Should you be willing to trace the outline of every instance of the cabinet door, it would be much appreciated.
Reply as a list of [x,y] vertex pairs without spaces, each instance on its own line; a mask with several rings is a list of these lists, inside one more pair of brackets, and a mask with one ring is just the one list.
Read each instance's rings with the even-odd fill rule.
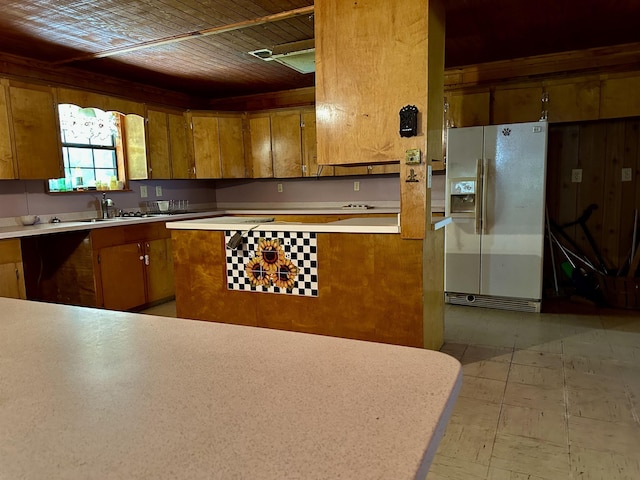
[[132,309],[146,303],[143,243],[132,243],[130,244],[120,245],[102,248],[99,252],[104,308],[123,311]]
[[334,168],[334,176],[345,176],[362,175],[366,175],[370,172],[367,166],[340,166],[336,165]]
[[0,240],[0,297],[20,298],[26,299],[24,276],[20,241],[16,239],[9,239],[7,240]]
[[167,116],[170,142],[171,174],[173,179],[184,179],[193,178],[194,174],[194,163],[188,145],[188,136],[187,123],[183,114],[168,113]]
[[147,112],[147,132],[148,164],[149,178],[156,179],[171,179],[171,155],[168,116],[166,112],[158,111],[149,109]]
[[220,147],[218,118],[211,116],[197,116],[193,115],[191,119],[192,124],[193,146],[196,178],[221,178]]
[[493,116],[492,124],[515,123],[538,121],[542,113],[542,87],[523,87],[523,88],[501,89],[496,89],[494,93]]
[[175,295],[173,266],[173,262],[171,244],[171,239],[159,239],[151,241],[145,242],[146,267],[147,285],[147,301],[148,303],[167,298]]
[[452,127],[484,126],[490,123],[490,91],[485,92],[467,93],[448,93],[446,97],[447,105],[447,110],[446,114],[447,126]]
[[277,112],[272,114],[271,119],[271,129],[273,160],[273,174],[275,178],[291,178],[302,177],[302,139],[300,111]]
[[7,92],[4,85],[0,84],[0,179],[15,179],[14,161],[11,143],[9,116],[9,111],[7,101]]
[[9,89],[10,93],[11,117],[13,125],[18,178],[23,179],[40,179],[57,178],[63,176],[62,161],[62,150],[60,140],[60,135],[52,90],[46,87],[10,85]]
[[147,179],[149,175],[147,165],[148,164],[145,136],[145,121],[144,117],[134,114],[129,114],[124,116],[125,133],[124,138],[124,145],[126,154],[128,170],[128,179],[135,180]]
[[249,160],[252,170],[252,178],[272,178],[274,175],[273,168],[271,142],[271,123],[269,114],[251,115],[247,119],[249,128],[247,133],[248,137]]
[[242,115],[235,115],[233,116],[222,116],[218,118],[222,178],[245,178],[246,174],[243,135],[243,120]]
[[318,160],[319,164],[373,164],[403,159],[406,148],[416,148],[418,141],[424,143],[427,122],[418,123],[418,136],[407,138],[398,136],[399,109],[406,105],[415,105],[426,119],[427,85],[428,77],[432,76],[432,68],[426,64],[434,33],[428,30],[432,6],[428,0],[406,1],[367,1],[352,2],[328,1],[316,3],[314,12],[316,35],[316,104],[317,114]]
[[303,166],[303,174],[305,177],[326,176],[334,176],[334,167],[329,165],[319,166],[317,162],[317,145],[315,109],[307,109],[302,111],[302,144]]

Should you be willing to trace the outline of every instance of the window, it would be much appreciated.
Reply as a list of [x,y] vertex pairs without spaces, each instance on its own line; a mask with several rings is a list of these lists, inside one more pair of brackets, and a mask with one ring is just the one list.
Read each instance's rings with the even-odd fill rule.
[[76,105],[60,104],[58,108],[59,112],[61,137],[65,176],[64,178],[49,180],[49,191],[55,192],[66,191],[101,190],[124,189],[123,166],[121,114],[114,112],[107,112],[94,108],[82,108]]

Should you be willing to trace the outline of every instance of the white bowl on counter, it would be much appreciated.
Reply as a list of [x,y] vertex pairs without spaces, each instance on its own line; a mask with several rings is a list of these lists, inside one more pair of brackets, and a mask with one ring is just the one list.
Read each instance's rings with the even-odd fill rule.
[[35,215],[24,215],[20,217],[20,219],[21,223],[26,226],[34,225],[34,224],[38,223],[40,219],[39,216]]

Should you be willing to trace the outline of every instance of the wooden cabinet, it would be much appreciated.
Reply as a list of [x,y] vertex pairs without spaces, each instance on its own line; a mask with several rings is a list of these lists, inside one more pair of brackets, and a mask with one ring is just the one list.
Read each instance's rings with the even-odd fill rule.
[[244,178],[245,165],[244,150],[244,141],[242,133],[242,114],[222,114],[214,112],[189,112],[188,117],[191,128],[191,147],[192,147],[196,178]]
[[[374,164],[403,160],[405,149],[419,147],[425,150],[428,68],[427,61],[431,40],[427,41],[431,2],[424,0],[405,2],[383,2],[376,0],[367,0],[355,2],[341,2],[325,0],[315,3],[316,53],[316,104],[317,114],[318,160],[320,164]],[[418,136],[407,138],[399,136],[399,110],[406,105],[415,105],[425,120],[418,123]]]
[[154,109],[148,107],[146,112],[147,120],[147,144],[148,174],[147,178],[156,179],[189,178],[193,177],[193,167],[188,146],[188,139],[186,121],[181,111]]
[[131,180],[139,180],[149,178],[147,149],[146,147],[145,118],[136,114],[129,114],[122,117],[125,127],[124,146],[128,169],[128,178]]
[[17,178],[24,179],[45,179],[63,176],[62,153],[57,113],[52,90],[48,87],[32,84],[26,84],[9,81],[9,88],[10,118],[13,130],[13,153],[16,159],[17,171]]
[[291,111],[279,111],[271,114],[271,134],[272,138],[271,142],[273,155],[273,174],[275,178],[298,178],[303,176],[302,159],[302,145],[301,110],[293,110]]
[[218,119],[221,169],[222,178],[245,178],[247,175],[245,161],[244,136],[244,123],[242,114],[229,114],[227,115],[220,115]]
[[[188,160],[189,156],[187,145],[186,124],[182,112],[147,108],[147,136],[148,178],[155,179],[189,178]],[[178,177],[174,177],[173,171],[174,163]]]
[[248,158],[246,163],[250,166],[251,178],[271,178],[274,176],[271,140],[271,121],[269,113],[251,113],[247,115],[247,122],[246,141]]
[[169,233],[161,222],[93,230],[91,235],[100,307],[116,310],[131,310],[174,296],[174,290],[172,251]]
[[543,90],[541,86],[537,86],[531,87],[523,86],[518,88],[498,89],[494,90],[493,117],[492,124],[497,124],[527,122],[537,121],[541,118],[542,112],[542,98]]
[[5,240],[0,240],[0,297],[20,298],[26,299],[24,276],[22,257],[20,242],[18,239],[9,239]]
[[332,176],[335,174],[333,166],[319,166],[317,160],[317,148],[316,119],[315,108],[302,109],[301,116],[302,120],[301,124],[302,128],[302,153],[303,177]]
[[8,99],[8,88],[3,80],[0,84],[0,179],[15,179],[15,173],[13,151],[11,141],[11,130],[9,110]]
[[630,76],[627,75],[611,77],[603,80],[601,85],[600,110],[600,118],[616,118],[634,116],[640,115],[640,75]]
[[489,125],[490,119],[490,91],[476,92],[463,93],[459,92],[446,94],[446,101],[447,105],[446,112],[446,122],[448,127],[457,127],[482,126]]

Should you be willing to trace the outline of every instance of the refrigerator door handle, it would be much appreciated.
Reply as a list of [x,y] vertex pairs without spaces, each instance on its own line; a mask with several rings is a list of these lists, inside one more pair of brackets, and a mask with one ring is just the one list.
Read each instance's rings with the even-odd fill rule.
[[475,233],[480,235],[482,227],[483,203],[483,181],[484,183],[483,174],[483,163],[482,159],[477,159],[476,172],[476,196],[475,219]]
[[488,205],[487,206],[488,198],[489,164],[489,159],[485,159],[483,167],[482,186],[482,234],[484,235],[488,233],[489,231],[488,221],[487,217]]

